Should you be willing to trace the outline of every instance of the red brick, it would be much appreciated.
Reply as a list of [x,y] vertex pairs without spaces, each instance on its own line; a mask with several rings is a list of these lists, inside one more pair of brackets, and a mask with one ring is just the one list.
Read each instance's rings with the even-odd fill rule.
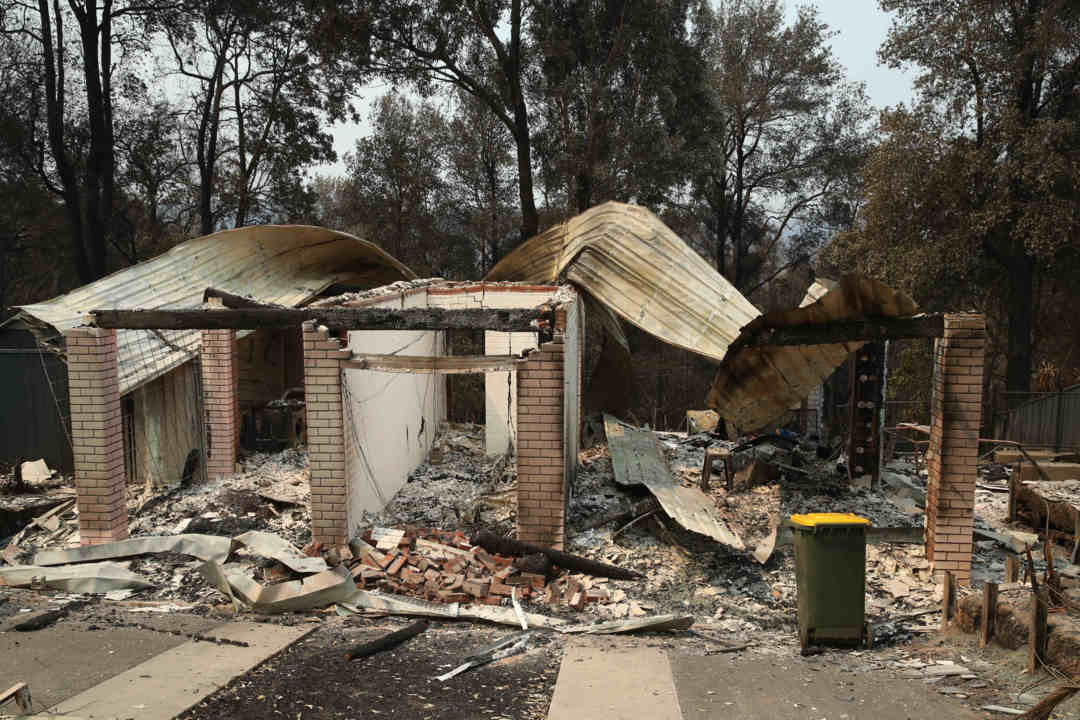
[[466,579],[463,583],[462,587],[465,592],[475,597],[480,598],[486,597],[489,591],[490,583],[486,581],[473,579]]

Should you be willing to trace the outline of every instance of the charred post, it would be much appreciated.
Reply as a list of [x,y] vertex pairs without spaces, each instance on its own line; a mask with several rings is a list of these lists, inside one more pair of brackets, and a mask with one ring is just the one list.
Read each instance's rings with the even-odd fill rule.
[[610,565],[549,548],[498,536],[487,530],[478,533],[471,538],[472,544],[477,545],[492,553],[506,556],[519,557],[540,553],[548,557],[552,563],[564,569],[594,576],[625,580],[641,579],[641,575],[635,571]]

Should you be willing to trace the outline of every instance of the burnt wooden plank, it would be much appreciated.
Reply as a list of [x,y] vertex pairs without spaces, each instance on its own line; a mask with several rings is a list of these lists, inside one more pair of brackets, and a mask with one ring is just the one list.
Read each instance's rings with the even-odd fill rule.
[[89,324],[101,328],[130,329],[162,329],[185,330],[284,328],[298,326],[307,320],[315,321],[332,330],[422,330],[477,329],[512,332],[527,332],[551,328],[553,312],[547,308],[511,309],[477,308],[459,309],[425,308],[392,309],[388,308],[295,308],[251,307],[227,309],[100,309],[89,312]]
[[980,647],[986,647],[992,638],[995,630],[998,598],[998,583],[988,582],[984,584],[981,613],[980,643]]
[[746,339],[743,344],[748,347],[832,344],[898,339],[941,337],[944,332],[944,316],[940,314],[929,314],[910,317],[889,318],[885,317],[860,320],[774,328],[764,328],[752,337]]

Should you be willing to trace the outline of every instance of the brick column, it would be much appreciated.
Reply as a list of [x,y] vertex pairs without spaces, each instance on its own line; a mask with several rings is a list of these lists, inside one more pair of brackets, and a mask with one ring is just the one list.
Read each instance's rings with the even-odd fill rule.
[[116,331],[91,328],[76,328],[65,332],[66,341],[73,449],[81,541],[83,545],[98,544],[128,538],[128,521],[126,504],[122,422],[118,380]]
[[313,321],[303,324],[304,373],[311,494],[312,540],[334,546],[344,544],[348,539],[347,512],[347,486],[345,472],[345,445],[342,403],[342,378],[341,361],[351,356],[339,340],[331,337],[325,327],[317,327]]
[[239,421],[237,394],[236,330],[203,330],[202,335],[202,345],[201,362],[204,405],[209,436],[208,458],[206,464],[208,478],[213,479],[222,476],[232,475],[235,471],[237,453]]
[[983,362],[985,340],[985,318],[977,314],[948,314],[945,318],[944,336],[935,345],[931,409],[931,430],[928,456],[929,478],[926,508],[926,551],[935,571],[951,570],[960,584],[969,584],[971,575],[972,530],[981,407]]
[[565,538],[564,437],[563,418],[563,374],[564,346],[560,335],[555,341],[543,344],[539,350],[530,354],[528,361],[518,367],[517,433],[517,533],[518,539],[562,549]]

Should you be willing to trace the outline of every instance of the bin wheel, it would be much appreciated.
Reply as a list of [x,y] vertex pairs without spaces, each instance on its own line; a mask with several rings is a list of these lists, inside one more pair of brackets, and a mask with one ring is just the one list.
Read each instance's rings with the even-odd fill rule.
[[863,641],[864,645],[867,649],[871,649],[873,646],[873,634],[872,625],[869,621],[865,621],[863,629]]
[[812,645],[812,638],[813,630],[809,628],[800,628],[799,635],[800,644],[802,650],[805,650]]

